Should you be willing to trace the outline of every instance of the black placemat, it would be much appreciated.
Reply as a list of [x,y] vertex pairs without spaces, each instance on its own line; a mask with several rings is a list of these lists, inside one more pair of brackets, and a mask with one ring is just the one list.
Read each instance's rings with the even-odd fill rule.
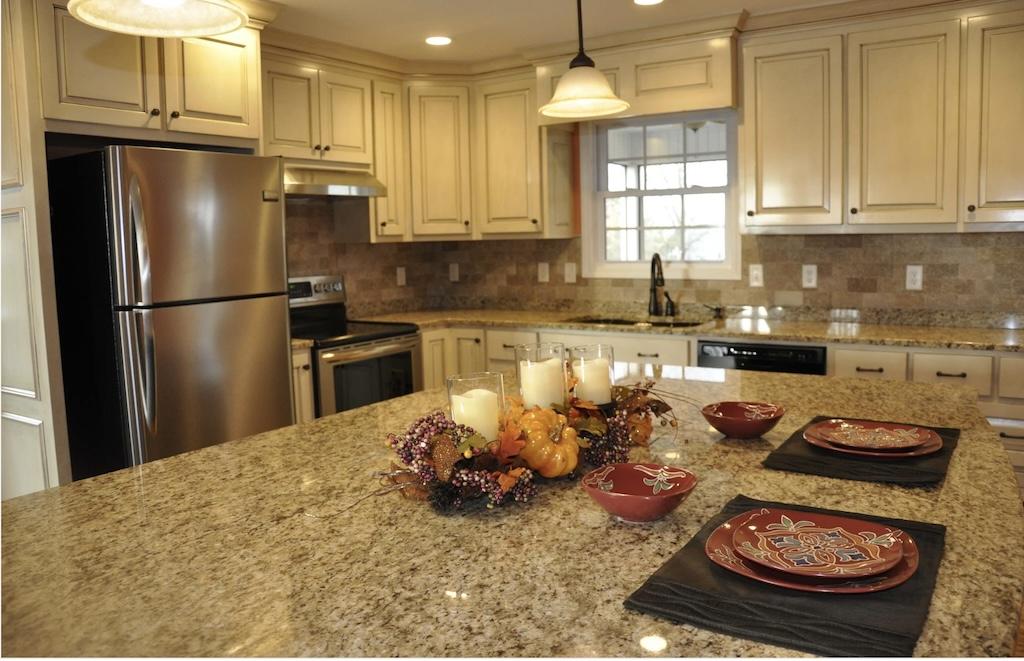
[[[879,656],[911,656],[925,623],[944,546],[945,526],[750,499],[741,495],[734,498],[681,549],[624,602],[627,608],[721,633],[822,655],[874,657]],[[820,594],[797,591],[762,583],[715,565],[704,553],[705,541],[718,526],[734,516],[759,507],[782,508],[860,518],[903,529],[916,540],[921,555],[918,570],[906,583],[888,590],[865,594]]]
[[817,416],[795,432],[763,461],[764,466],[771,469],[784,470],[852,480],[894,483],[909,485],[928,485],[940,482],[945,478],[951,458],[961,433],[959,429],[915,425],[922,428],[934,430],[942,439],[943,447],[937,452],[926,456],[884,461],[831,451],[811,445],[803,437],[803,431],[813,424],[839,416]]

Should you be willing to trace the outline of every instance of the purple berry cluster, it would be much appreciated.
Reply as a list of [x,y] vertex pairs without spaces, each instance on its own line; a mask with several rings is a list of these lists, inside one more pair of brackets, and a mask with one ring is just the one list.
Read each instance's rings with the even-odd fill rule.
[[450,483],[459,489],[464,498],[471,499],[482,496],[487,496],[489,505],[500,506],[510,499],[515,502],[525,502],[536,493],[537,489],[533,479],[533,473],[528,469],[524,470],[513,487],[507,492],[502,491],[497,479],[489,472],[485,470],[476,470],[463,468],[454,472]]
[[431,458],[431,439],[440,434],[450,434],[456,444],[475,432],[465,425],[458,425],[446,417],[443,411],[436,411],[414,421],[403,435],[388,434],[387,443],[395,452],[399,459],[419,476],[425,484],[437,479]]
[[618,409],[612,416],[607,419],[607,432],[602,436],[588,437],[591,447],[582,449],[583,457],[586,463],[596,467],[600,467],[612,463],[626,462],[629,458],[630,438],[628,418],[628,412],[624,409]]

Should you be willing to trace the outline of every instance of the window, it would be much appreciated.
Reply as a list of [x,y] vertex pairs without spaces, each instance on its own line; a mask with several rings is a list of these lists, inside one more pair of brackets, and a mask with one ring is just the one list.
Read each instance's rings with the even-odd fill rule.
[[666,265],[668,277],[739,279],[738,230],[732,200],[734,173],[734,123],[731,111],[712,113],[692,113],[599,124],[589,131],[589,151],[597,167],[591,203],[584,227],[584,275],[591,277],[643,277],[653,255],[658,252]]

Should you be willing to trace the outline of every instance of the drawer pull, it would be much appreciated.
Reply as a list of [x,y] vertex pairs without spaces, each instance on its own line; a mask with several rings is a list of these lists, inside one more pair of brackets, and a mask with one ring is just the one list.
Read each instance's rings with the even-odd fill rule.
[[854,368],[856,372],[880,373],[878,374],[884,373],[884,367],[872,368],[866,368],[858,366]]
[[638,352],[637,355],[639,357],[656,358],[660,357],[660,353],[644,353]]
[[941,377],[963,378],[967,378],[968,374],[966,372],[954,373],[948,373],[940,371],[936,371],[936,376]]
[[1024,435],[1017,435],[1011,434],[1004,432],[999,432],[999,436],[1002,438],[1013,439],[1024,440]]
[[514,349],[516,345],[510,344],[502,344],[502,347],[506,349]]

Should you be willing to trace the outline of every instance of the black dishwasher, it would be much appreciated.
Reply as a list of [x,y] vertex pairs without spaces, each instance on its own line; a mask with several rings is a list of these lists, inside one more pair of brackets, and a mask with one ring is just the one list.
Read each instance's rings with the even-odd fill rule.
[[739,343],[699,340],[698,345],[698,366],[758,371],[824,375],[826,371],[826,348],[815,346],[798,346],[767,344]]

